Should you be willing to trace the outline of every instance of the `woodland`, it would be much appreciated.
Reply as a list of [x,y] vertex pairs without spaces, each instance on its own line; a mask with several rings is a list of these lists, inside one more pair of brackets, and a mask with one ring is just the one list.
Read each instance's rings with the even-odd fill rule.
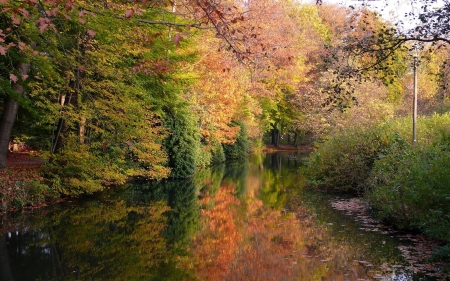
[[[409,17],[417,17],[417,25],[410,30],[398,27],[367,6],[345,7],[320,1],[308,2],[289,0],[126,0],[93,1],[85,0],[0,0],[0,170],[0,212],[36,206],[61,198],[90,194],[138,179],[154,180],[190,178],[199,168],[226,161],[244,159],[249,152],[262,150],[266,144],[314,145],[307,167],[299,172],[307,175],[310,187],[331,192],[362,194],[379,217],[401,229],[417,230],[442,241],[443,246],[437,250],[436,257],[448,260],[450,256],[450,162],[449,42],[450,3],[445,1],[437,8],[431,5],[432,1],[421,1],[421,12]],[[38,169],[22,171],[7,166],[9,151],[25,144],[40,164]],[[417,142],[412,142],[412,94],[414,86],[414,72],[417,72],[418,114]]]

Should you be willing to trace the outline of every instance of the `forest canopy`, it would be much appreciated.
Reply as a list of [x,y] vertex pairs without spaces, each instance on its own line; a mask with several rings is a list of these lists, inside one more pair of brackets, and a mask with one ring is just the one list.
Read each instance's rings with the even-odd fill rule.
[[0,167],[5,168],[8,150],[12,144],[24,143],[36,150],[44,161],[41,184],[57,194],[70,195],[95,192],[110,186],[124,183],[131,178],[158,179],[191,177],[199,167],[245,156],[248,150],[262,149],[263,143],[287,142],[295,146],[324,139],[333,132],[345,130],[357,124],[372,123],[409,114],[409,96],[411,85],[411,49],[416,42],[424,43],[416,49],[421,55],[419,93],[420,112],[425,115],[445,111],[448,106],[447,84],[448,2],[438,9],[424,9],[419,18],[422,22],[413,33],[403,33],[369,7],[345,7],[320,1],[308,4],[290,0],[266,1],[262,0],[242,1],[72,1],[35,0],[21,1],[0,0],[0,108],[2,115],[0,122]]

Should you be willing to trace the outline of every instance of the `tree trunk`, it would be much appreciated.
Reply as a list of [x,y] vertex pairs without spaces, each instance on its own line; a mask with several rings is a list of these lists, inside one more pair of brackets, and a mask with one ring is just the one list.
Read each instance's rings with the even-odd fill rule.
[[272,145],[277,146],[278,146],[279,142],[279,130],[277,129],[272,129]]
[[276,129],[272,129],[271,132],[271,143],[272,145],[276,145],[277,134],[276,133],[277,130]]
[[294,140],[293,146],[297,147],[298,143],[298,133],[296,132],[295,131]]
[[[16,118],[19,106],[18,102],[11,97],[8,97],[5,103],[2,115],[0,119],[0,169],[6,168],[6,159],[8,151],[8,147],[10,140],[12,131]],[[17,69],[21,76],[27,75],[28,71],[31,65],[23,62],[18,64]],[[13,82],[12,88],[18,95],[23,96],[24,94],[24,87],[17,82]]]
[[86,118],[82,116],[79,125],[79,140],[80,144],[84,144],[85,142],[86,124]]

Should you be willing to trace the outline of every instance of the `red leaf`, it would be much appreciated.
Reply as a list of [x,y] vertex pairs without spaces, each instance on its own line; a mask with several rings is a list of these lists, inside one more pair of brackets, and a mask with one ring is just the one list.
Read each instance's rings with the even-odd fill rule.
[[132,9],[130,9],[125,12],[125,16],[127,19],[131,18],[134,14],[134,10]]
[[39,26],[39,30],[42,34],[48,27],[48,24],[43,24]]
[[92,37],[94,37],[96,34],[97,33],[93,30],[90,29],[86,32]]
[[143,9],[142,11],[137,3],[134,8],[134,10],[135,14],[140,15],[144,14],[143,13]]
[[57,16],[59,9],[57,8],[55,8],[50,11],[46,13],[50,16]]
[[10,78],[13,82],[17,82],[18,81],[18,77],[13,74],[10,74],[9,76]]
[[174,42],[176,46],[178,46],[180,41],[182,38],[181,34],[178,33],[174,35]]
[[26,10],[22,8],[17,9],[19,10],[19,11],[26,20],[29,16],[29,12]]
[[0,55],[6,55],[7,49],[0,45]]
[[85,24],[86,22],[86,20],[85,19],[80,17],[79,20],[79,21],[81,24]]
[[48,18],[44,18],[42,17],[37,20],[36,19],[36,23],[38,27],[40,32],[42,33],[48,28],[50,21]]
[[20,18],[18,18],[13,15],[11,15],[11,19],[13,24],[18,25],[19,25],[21,21]]
[[19,45],[19,49],[22,50],[23,50],[26,45],[24,42],[19,42],[18,45]]

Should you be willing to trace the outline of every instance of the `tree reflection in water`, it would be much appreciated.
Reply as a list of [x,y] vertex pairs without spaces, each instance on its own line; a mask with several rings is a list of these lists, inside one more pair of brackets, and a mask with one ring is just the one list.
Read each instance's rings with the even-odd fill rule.
[[[376,279],[389,280],[432,280],[419,277],[405,271],[403,266],[399,265],[403,260],[394,240],[378,233],[366,233],[360,229],[358,223],[351,221],[332,209],[326,197],[301,190],[303,179],[295,175],[301,165],[301,154],[294,157],[283,154],[273,154],[266,156],[263,163],[255,157],[246,174],[242,174],[242,178],[230,180],[225,177],[219,191],[200,201],[202,205],[201,228],[192,239],[192,255],[182,266],[196,269],[196,274],[199,280],[372,280]],[[244,191],[239,192],[238,201],[233,194],[238,189],[235,184],[244,181],[241,185],[246,187]],[[226,175],[235,173],[226,171]]]
[[127,189],[115,189],[75,203],[39,210],[31,216],[3,217],[0,245],[0,280],[350,280],[383,278],[387,280],[431,280],[407,273],[403,266],[395,267],[403,261],[397,248],[398,242],[385,235],[361,231],[361,226],[332,209],[328,197],[302,189],[304,179],[298,176],[302,155],[290,154],[254,155],[248,162],[200,170],[193,179],[181,181],[165,181],[135,184]]

